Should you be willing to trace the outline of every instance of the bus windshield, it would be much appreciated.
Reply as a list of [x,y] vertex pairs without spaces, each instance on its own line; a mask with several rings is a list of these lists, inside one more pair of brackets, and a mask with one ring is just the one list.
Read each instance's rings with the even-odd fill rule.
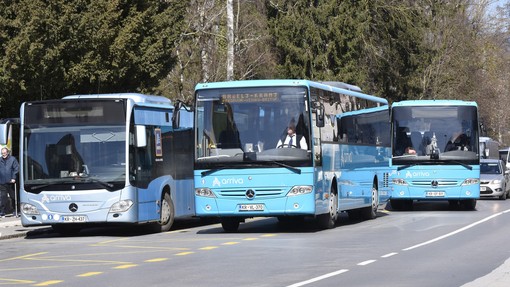
[[404,106],[393,108],[392,114],[393,138],[393,164],[411,164],[415,162],[437,164],[438,161],[455,164],[463,163],[466,164],[477,164],[479,156],[478,151],[478,123],[476,107],[470,106]]
[[[120,102],[102,103],[81,101],[67,102],[63,101],[52,105],[44,105],[32,104],[25,107],[24,143],[23,174],[25,189],[30,192],[39,192],[50,185],[52,190],[67,190],[87,188],[92,188],[113,190],[124,187],[126,172],[126,130],[124,104]],[[69,189],[69,183],[74,187]]]
[[[197,91],[197,120],[196,124],[197,138],[196,164],[201,168],[212,168],[222,166],[226,164],[243,165],[263,164],[268,166],[282,164],[294,166],[302,166],[311,165],[310,128],[309,108],[307,102],[307,90],[303,87],[258,87],[248,88],[239,89],[205,89]],[[288,140],[289,129],[296,133],[292,140]]]

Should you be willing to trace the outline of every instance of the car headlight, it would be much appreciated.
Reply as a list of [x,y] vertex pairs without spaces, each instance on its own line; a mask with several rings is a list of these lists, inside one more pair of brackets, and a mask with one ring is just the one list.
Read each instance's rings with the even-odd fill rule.
[[128,199],[129,200],[122,200],[113,204],[110,209],[110,212],[125,212],[130,209],[130,208],[133,204],[133,201]]
[[29,215],[36,215],[40,214],[36,207],[37,206],[35,206],[31,204],[26,203],[22,203],[21,206],[21,210],[24,214]]
[[495,184],[500,184],[503,182],[501,180],[497,179],[495,180],[493,180],[492,183]]

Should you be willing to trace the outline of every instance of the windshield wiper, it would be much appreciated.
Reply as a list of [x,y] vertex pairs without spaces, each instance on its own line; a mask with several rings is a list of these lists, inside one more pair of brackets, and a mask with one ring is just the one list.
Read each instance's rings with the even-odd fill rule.
[[[286,168],[297,174],[301,174],[301,170],[292,166],[276,161],[261,161],[259,162],[254,162],[249,164],[254,165],[260,165],[265,166],[273,164]],[[216,172],[220,170],[226,169],[228,167],[220,167],[212,169],[211,169],[204,171],[201,172],[201,176],[206,176]]]
[[301,174],[301,169],[299,169],[289,165],[276,161],[272,161],[268,163],[272,163],[288,169],[295,173],[300,174]]
[[226,168],[224,167],[221,167],[217,168],[211,169],[204,171],[201,172],[201,176],[206,176],[216,172],[220,170],[222,170]]
[[453,162],[462,166],[469,170],[471,170],[474,168],[470,165],[466,164],[459,161],[450,161]]
[[57,182],[54,182],[45,184],[35,185],[29,187],[29,192],[39,192],[47,188],[48,187],[60,185],[65,184],[72,184],[75,182],[69,181],[61,181]]
[[412,167],[418,165],[416,164],[408,164],[410,165],[405,165],[397,167],[397,171],[398,171]]
[[80,182],[89,183],[96,183],[109,190],[113,189],[114,188],[114,184],[110,183],[111,182],[106,182],[102,181],[92,178],[84,178],[86,179]]

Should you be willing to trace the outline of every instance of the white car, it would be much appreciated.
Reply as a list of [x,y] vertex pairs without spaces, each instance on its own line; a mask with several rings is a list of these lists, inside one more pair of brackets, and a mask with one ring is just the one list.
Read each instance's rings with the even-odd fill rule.
[[505,200],[509,196],[510,180],[510,170],[507,170],[505,165],[502,160],[492,159],[482,159],[480,162],[480,197],[497,197],[500,199]]

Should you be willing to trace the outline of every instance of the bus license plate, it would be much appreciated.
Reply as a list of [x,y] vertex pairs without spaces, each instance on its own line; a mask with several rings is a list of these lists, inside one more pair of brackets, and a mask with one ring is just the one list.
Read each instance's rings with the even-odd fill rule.
[[263,211],[264,209],[264,205],[262,204],[242,204],[240,205],[239,206],[239,211]]
[[63,220],[64,222],[75,223],[79,223],[88,221],[86,216],[79,216],[75,215],[77,216],[63,216]]
[[428,191],[427,193],[426,191],[426,196],[429,197],[443,197],[445,196],[445,192],[443,191]]

